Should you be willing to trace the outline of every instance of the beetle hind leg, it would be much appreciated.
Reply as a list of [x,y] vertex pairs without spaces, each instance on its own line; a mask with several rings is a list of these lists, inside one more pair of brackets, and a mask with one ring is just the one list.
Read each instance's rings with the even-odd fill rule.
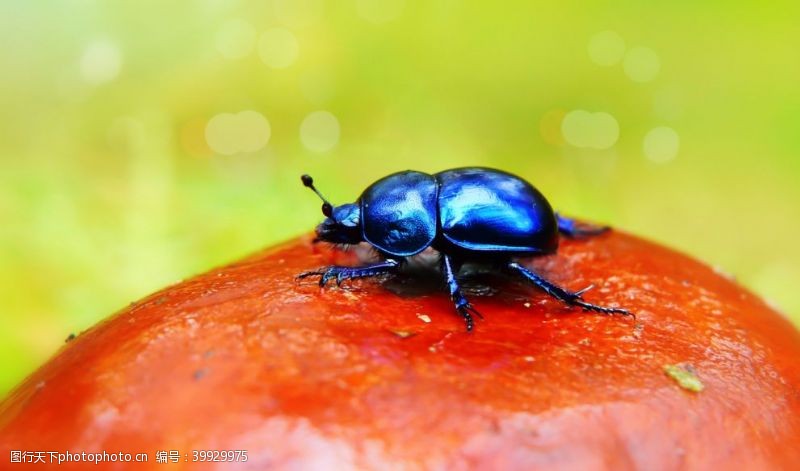
[[600,306],[586,302],[582,298],[582,294],[592,288],[592,285],[576,292],[572,292],[558,286],[535,273],[516,262],[512,262],[507,265],[510,270],[518,274],[544,291],[551,296],[566,304],[574,306],[578,306],[584,309],[604,314],[620,314],[624,316],[629,316],[635,319],[635,314],[625,309],[619,308]]
[[580,222],[573,219],[562,216],[556,212],[557,223],[559,232],[570,238],[582,238],[596,236],[611,230],[609,226],[601,226]]
[[302,273],[296,278],[301,279],[316,276],[320,276],[319,283],[320,287],[324,287],[330,280],[335,280],[337,285],[341,285],[343,281],[350,279],[372,277],[396,271],[400,265],[399,261],[392,259],[388,259],[375,264],[359,267],[333,266],[324,267],[317,270]]
[[457,313],[464,319],[466,326],[468,332],[473,330],[474,324],[473,316],[484,318],[469,302],[463,294],[457,281],[455,275],[456,270],[454,269],[452,259],[445,254],[442,259],[442,268],[445,275],[447,286],[450,293],[450,297],[455,306]]

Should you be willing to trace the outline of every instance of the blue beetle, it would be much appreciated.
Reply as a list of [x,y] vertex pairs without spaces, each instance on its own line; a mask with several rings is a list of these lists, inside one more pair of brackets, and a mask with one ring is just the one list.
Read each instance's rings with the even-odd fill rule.
[[517,258],[553,254],[558,248],[559,232],[569,237],[582,237],[600,234],[609,228],[583,224],[556,214],[544,196],[528,182],[510,173],[489,168],[469,167],[443,171],[432,175],[416,171],[403,171],[382,178],[367,188],[355,203],[333,207],[315,187],[311,176],[303,175],[301,181],[323,200],[322,212],[326,218],[316,229],[317,240],[339,244],[355,244],[365,241],[373,246],[381,256],[381,262],[361,267],[331,266],[299,274],[300,278],[319,276],[320,287],[334,279],[339,284],[348,279],[370,277],[398,271],[404,260],[430,247],[441,253],[441,267],[455,309],[465,322],[467,331],[473,330],[473,315],[481,315],[462,294],[456,275],[464,262],[486,262],[498,265],[524,278],[555,298],[567,304],[606,314],[617,313],[629,316],[634,315],[625,309],[598,306],[584,301],[581,295],[593,286],[574,292],[560,287],[518,263]]

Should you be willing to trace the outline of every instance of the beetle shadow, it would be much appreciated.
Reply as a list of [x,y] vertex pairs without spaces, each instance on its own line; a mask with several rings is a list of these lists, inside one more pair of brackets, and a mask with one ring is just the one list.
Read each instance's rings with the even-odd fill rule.
[[[382,285],[389,291],[399,296],[409,298],[428,295],[440,294],[446,291],[446,285],[444,276],[439,268],[435,266],[417,266],[406,268],[399,273],[385,280]],[[459,273],[458,278],[464,296],[487,297],[494,296],[504,291],[505,287],[509,286],[511,278],[507,275],[489,266],[466,264]]]

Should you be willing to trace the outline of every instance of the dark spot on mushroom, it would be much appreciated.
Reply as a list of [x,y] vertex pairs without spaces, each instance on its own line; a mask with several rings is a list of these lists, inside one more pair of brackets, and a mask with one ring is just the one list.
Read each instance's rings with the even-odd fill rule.
[[194,380],[199,380],[206,376],[208,372],[208,370],[204,368],[200,368],[202,369],[195,370],[192,375]]

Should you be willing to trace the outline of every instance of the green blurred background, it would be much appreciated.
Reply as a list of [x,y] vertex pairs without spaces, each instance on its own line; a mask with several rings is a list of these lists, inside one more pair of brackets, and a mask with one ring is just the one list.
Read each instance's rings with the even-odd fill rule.
[[311,229],[320,218],[318,200],[299,184],[299,174],[309,172],[334,202],[352,201],[369,182],[390,172],[410,168],[432,171],[463,165],[496,165],[533,181],[561,212],[606,222],[688,252],[729,273],[800,322],[800,187],[800,64],[797,2],[623,2],[612,8],[605,2],[473,2],[450,0],[95,1],[7,2],[0,3],[0,223],[0,392],[4,392],[59,348],[69,333],[80,332],[121,307],[161,287]]

